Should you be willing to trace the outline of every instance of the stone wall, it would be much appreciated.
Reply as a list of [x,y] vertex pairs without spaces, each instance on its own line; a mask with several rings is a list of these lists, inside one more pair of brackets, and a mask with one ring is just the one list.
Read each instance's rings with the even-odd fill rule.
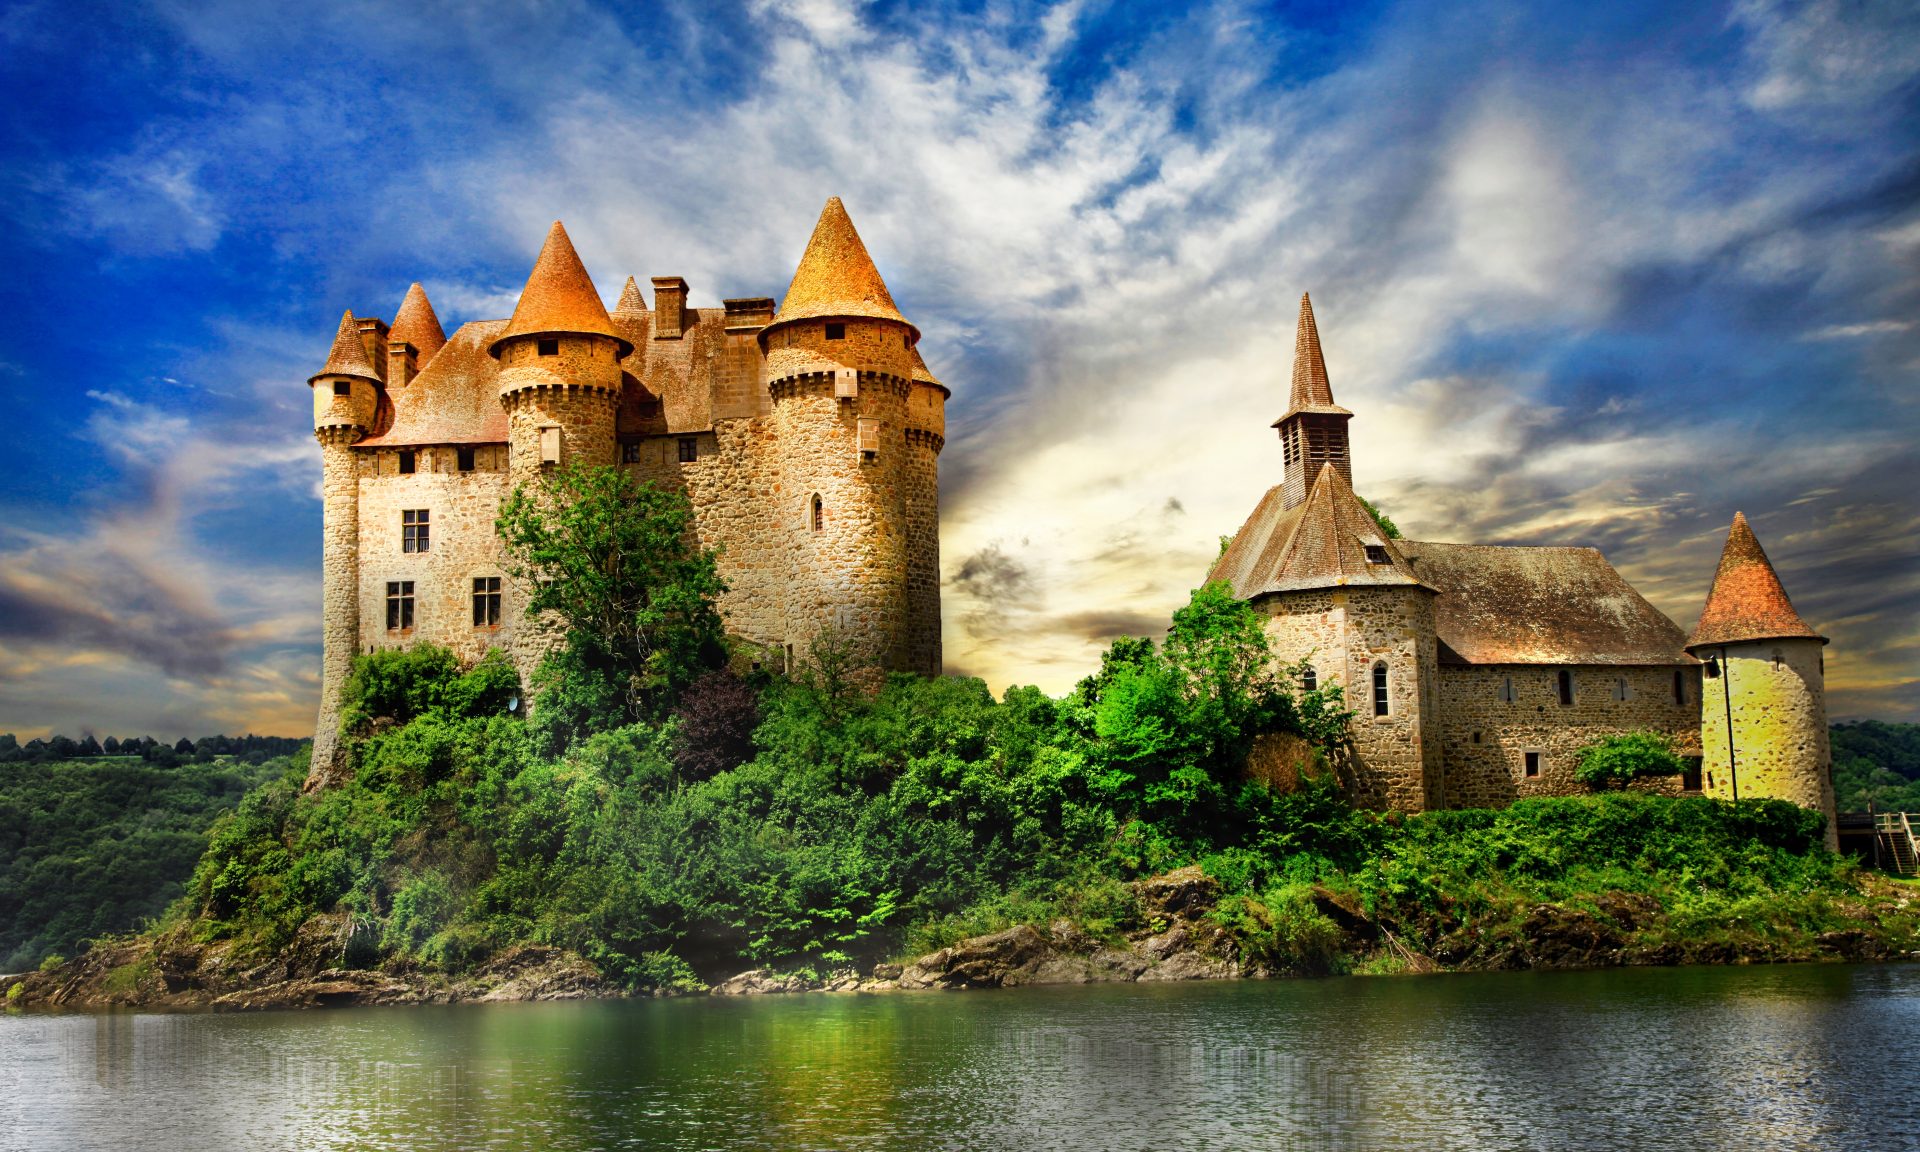
[[[1702,679],[1701,725],[1704,793],[1723,799],[1732,799],[1736,782],[1740,798],[1768,797],[1788,800],[1826,815],[1829,846],[1837,845],[1828,725],[1824,707],[1823,645],[1818,639],[1798,638],[1752,641],[1694,651],[1702,657],[1721,657],[1721,676]],[[1731,750],[1727,720],[1729,683],[1731,687]]]
[[322,448],[323,539],[322,642],[321,694],[307,787],[325,787],[334,777],[343,692],[357,646],[359,633],[358,572],[360,559],[357,464],[352,446],[359,432],[350,426],[323,426],[317,434]]
[[[1696,667],[1587,665],[1569,667],[1573,704],[1560,704],[1557,666],[1525,665],[1440,666],[1439,733],[1443,754],[1447,803],[1453,807],[1499,807],[1523,796],[1579,794],[1588,790],[1574,778],[1578,751],[1601,737],[1650,728],[1671,735],[1683,755],[1700,754],[1700,679]],[[1643,783],[1654,790],[1679,794],[1682,780],[1677,777]],[[1526,777],[1526,752],[1538,752],[1538,776]],[[1681,677],[1682,697],[1676,700],[1674,675]],[[1626,699],[1620,699],[1620,681],[1626,682]]]

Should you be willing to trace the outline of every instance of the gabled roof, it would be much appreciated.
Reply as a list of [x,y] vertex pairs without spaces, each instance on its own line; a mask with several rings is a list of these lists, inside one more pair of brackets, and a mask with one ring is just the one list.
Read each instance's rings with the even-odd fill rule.
[[[1270,489],[1211,570],[1208,580],[1228,580],[1236,597],[1247,600],[1266,593],[1353,586],[1421,586],[1396,542],[1386,538],[1335,467],[1326,464],[1315,479],[1305,501],[1290,510],[1284,507],[1283,485]],[[1388,563],[1370,562],[1367,552],[1369,547],[1382,549]]]
[[336,375],[362,378],[378,384],[382,379],[368,358],[353,314],[349,310],[344,313],[326,363],[319,373],[309,379],[310,384],[323,377]]
[[416,368],[424,368],[445,344],[446,340],[441,324],[421,284],[416,282],[410,286],[396,315],[388,337],[389,341],[403,341],[414,348],[416,356]]
[[622,357],[632,351],[631,345],[614,328],[601,299],[560,221],[553,223],[506,329],[497,336],[488,353],[497,356],[501,344],[514,337],[554,334],[590,334],[610,337],[622,343]]
[[866,317],[892,320],[913,327],[900,313],[839,198],[831,196],[826,203],[793,278],[771,326],[802,319],[829,317]]
[[1442,664],[1691,665],[1682,630],[1643,597],[1617,572],[1597,549],[1584,547],[1514,547],[1402,541],[1398,544],[1419,579],[1440,593],[1434,604]]
[[1737,511],[1704,608],[1687,646],[1692,648],[1759,639],[1790,638],[1822,638],[1794,610],[1781,582],[1743,514]]
[[486,350],[506,327],[506,321],[494,320],[464,324],[407,387],[393,391],[394,421],[380,434],[360,441],[360,447],[508,442],[508,419],[499,399],[498,384],[501,366]]
[[627,279],[614,309],[614,313],[636,313],[648,311],[648,307],[641,290],[637,284],[636,278],[630,275]]
[[1351,415],[1350,411],[1335,404],[1331,393],[1330,384],[1309,295],[1303,292],[1296,332],[1296,346],[1288,410],[1274,426],[1299,413],[1314,413],[1336,415]]

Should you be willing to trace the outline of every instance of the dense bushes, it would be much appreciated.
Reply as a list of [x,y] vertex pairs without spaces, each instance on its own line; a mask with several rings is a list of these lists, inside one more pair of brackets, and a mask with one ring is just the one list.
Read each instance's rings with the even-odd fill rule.
[[1604,737],[1580,749],[1574,774],[1581,783],[1596,789],[1622,785],[1639,778],[1679,775],[1687,769],[1670,736],[1657,731],[1643,730]]

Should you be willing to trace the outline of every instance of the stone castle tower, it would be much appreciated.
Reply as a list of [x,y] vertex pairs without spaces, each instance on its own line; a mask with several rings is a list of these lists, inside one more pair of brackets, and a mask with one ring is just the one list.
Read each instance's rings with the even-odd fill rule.
[[1724,799],[1767,797],[1788,800],[1826,814],[1828,847],[1837,847],[1836,806],[1830,770],[1829,733],[1824,704],[1824,639],[1801,619],[1743,514],[1736,513],[1705,607],[1687,648],[1705,664],[1701,705],[1704,793]]
[[505,578],[493,525],[505,496],[569,462],[612,466],[688,494],[700,544],[719,550],[719,571],[730,587],[719,605],[740,662],[786,670],[825,628],[838,629],[857,660],[880,668],[938,674],[941,667],[937,470],[948,392],[916,349],[921,332],[899,311],[840,200],[828,200],[778,311],[767,297],[728,298],[720,309],[690,307],[682,277],[654,276],[652,309],[631,276],[610,314],[561,224],[552,225],[510,320],[469,322],[448,339],[420,284],[411,286],[390,328],[378,319],[344,316],[326,365],[310,382],[323,461],[324,555],[322,696],[309,787],[323,787],[335,773],[342,690],[355,653],[430,641],[471,660],[496,647],[510,654],[525,681],[553,639],[551,630],[525,617],[525,594]]

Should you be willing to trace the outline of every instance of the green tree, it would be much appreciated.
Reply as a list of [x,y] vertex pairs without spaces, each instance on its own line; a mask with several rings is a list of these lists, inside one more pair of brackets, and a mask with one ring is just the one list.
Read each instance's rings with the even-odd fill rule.
[[1380,510],[1375,504],[1363,497],[1357,497],[1361,503],[1376,523],[1383,535],[1389,539],[1402,539],[1401,531],[1390,517]]
[[1679,775],[1687,768],[1668,735],[1650,730],[1643,730],[1605,737],[1581,748],[1574,773],[1577,779],[1592,788],[1611,787],[1641,777]]
[[714,551],[699,547],[692,533],[692,510],[686,494],[639,481],[615,467],[570,465],[548,474],[535,489],[517,488],[504,505],[495,526],[508,554],[506,570],[529,594],[529,614],[555,621],[565,634],[565,645],[547,658],[535,675],[542,728],[562,747],[584,730],[663,718],[683,688],[725,660],[724,634],[715,601],[726,588],[716,571]]

